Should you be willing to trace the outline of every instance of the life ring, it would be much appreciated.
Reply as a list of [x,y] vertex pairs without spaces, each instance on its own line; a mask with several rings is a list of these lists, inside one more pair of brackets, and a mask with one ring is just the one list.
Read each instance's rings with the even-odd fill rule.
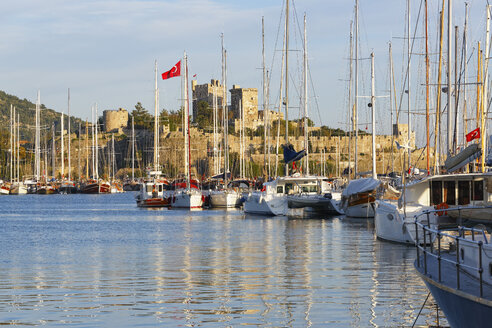
[[[449,205],[448,204],[443,202],[444,203],[441,203],[435,206],[435,209],[439,210],[442,209],[448,209],[449,207]],[[440,216],[446,215],[448,214],[447,211],[437,211],[437,215]]]

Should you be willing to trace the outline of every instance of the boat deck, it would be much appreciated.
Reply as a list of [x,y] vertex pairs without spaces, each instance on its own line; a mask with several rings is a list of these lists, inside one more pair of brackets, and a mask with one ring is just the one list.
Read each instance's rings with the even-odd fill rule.
[[[441,252],[441,276],[439,280],[439,267],[437,258],[433,256],[427,255],[427,262],[422,251],[415,263],[416,269],[425,281],[453,293],[458,294],[463,297],[470,298],[481,298],[487,300],[492,304],[492,286],[483,281],[482,284],[482,297],[480,294],[480,283],[479,279],[472,275],[470,269],[459,268],[459,277],[456,265],[456,253]],[[483,275],[490,275],[488,263],[484,266]],[[474,272],[473,274],[478,276],[478,272]],[[458,283],[458,277],[459,279],[459,286]]]

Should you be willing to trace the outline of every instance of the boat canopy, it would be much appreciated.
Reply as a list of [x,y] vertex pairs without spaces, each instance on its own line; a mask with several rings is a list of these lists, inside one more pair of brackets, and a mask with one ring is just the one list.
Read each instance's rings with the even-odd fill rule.
[[354,194],[366,192],[374,190],[379,186],[381,182],[379,180],[371,178],[360,178],[362,179],[351,180],[347,187],[343,190],[342,195],[342,196],[347,197]]

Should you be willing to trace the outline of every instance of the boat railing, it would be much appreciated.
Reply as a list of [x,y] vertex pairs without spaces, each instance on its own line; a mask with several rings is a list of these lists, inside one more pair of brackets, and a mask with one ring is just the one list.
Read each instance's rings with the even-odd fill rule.
[[[459,213],[458,217],[461,218],[461,213],[464,209],[473,210],[492,209],[492,206],[471,206],[461,207],[441,209],[426,210],[415,216],[415,242],[417,253],[417,266],[420,268],[422,264],[420,259],[423,255],[424,272],[427,276],[428,271],[427,264],[428,257],[436,259],[438,264],[438,281],[442,283],[442,261],[452,264],[456,269],[456,279],[457,289],[460,290],[460,271],[466,271],[475,272],[478,274],[480,298],[483,296],[483,273],[484,271],[482,257],[482,252],[484,243],[489,245],[489,241],[485,233],[484,229],[476,228],[459,227],[453,230],[458,232],[457,235],[448,233],[430,225],[430,215],[434,213],[452,212],[456,211]],[[478,249],[478,262],[477,266],[464,264],[460,259],[460,244],[475,245]],[[456,260],[451,257],[443,257],[441,253],[442,249],[441,240],[445,237],[455,241],[456,249]],[[426,238],[431,238],[436,235],[437,245]],[[481,235],[484,240],[476,240],[476,234]],[[425,215],[428,220],[418,220]],[[424,240],[418,240],[421,232]],[[466,239],[468,235],[472,239]]]

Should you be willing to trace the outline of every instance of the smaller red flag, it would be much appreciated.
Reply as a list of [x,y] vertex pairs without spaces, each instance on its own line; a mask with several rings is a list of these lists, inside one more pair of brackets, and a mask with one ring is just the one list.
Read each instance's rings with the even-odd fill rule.
[[198,75],[196,74],[194,74],[193,77],[194,78]]
[[468,143],[469,142],[475,139],[479,139],[480,137],[480,128],[477,128],[466,135],[466,139]]
[[173,66],[173,68],[166,72],[162,73],[162,78],[163,80],[171,78],[176,76],[180,76],[180,72],[181,62],[180,60],[176,65]]

